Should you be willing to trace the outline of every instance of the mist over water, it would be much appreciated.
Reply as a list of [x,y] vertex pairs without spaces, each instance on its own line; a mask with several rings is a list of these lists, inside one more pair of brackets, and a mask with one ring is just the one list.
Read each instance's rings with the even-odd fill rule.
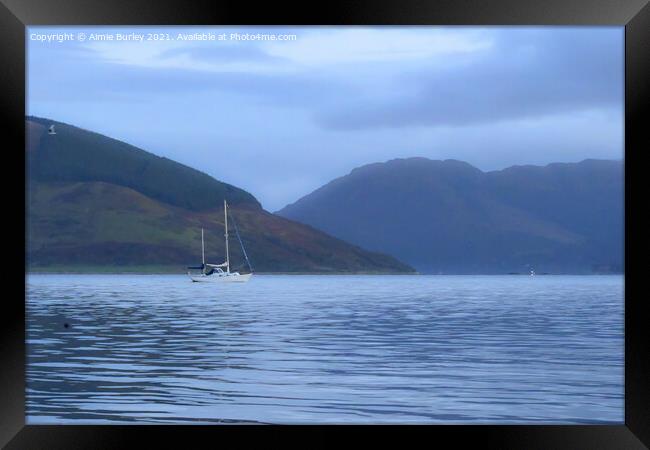
[[183,275],[29,275],[27,281],[27,423],[218,423],[222,422],[315,423],[624,423],[624,311],[623,276],[255,276],[247,285],[192,283]]

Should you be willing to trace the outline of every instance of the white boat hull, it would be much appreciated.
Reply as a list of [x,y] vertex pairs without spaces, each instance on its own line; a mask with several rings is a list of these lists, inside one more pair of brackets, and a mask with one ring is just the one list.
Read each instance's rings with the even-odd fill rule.
[[215,273],[211,275],[193,275],[189,273],[187,274],[193,282],[208,282],[215,283],[230,282],[241,283],[249,281],[253,274],[251,273],[247,274],[231,273],[230,274],[224,273],[221,274]]

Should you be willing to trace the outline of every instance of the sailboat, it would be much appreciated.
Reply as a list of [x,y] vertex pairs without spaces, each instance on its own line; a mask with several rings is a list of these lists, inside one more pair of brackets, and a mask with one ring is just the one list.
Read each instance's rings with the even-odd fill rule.
[[[201,229],[202,251],[202,262],[201,266],[189,267],[187,274],[193,282],[246,282],[253,276],[253,270],[240,237],[238,229],[234,220],[235,230],[245,259],[251,273],[241,274],[237,271],[231,272],[230,262],[229,247],[228,220],[228,206],[226,200],[224,200],[224,216],[225,238],[225,247],[226,257],[225,262],[218,264],[205,263],[204,233]],[[190,270],[200,270],[200,273],[196,274],[191,273]]]

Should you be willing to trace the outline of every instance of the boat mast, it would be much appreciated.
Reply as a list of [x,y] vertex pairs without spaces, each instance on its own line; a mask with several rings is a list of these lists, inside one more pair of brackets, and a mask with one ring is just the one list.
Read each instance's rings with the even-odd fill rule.
[[224,200],[224,217],[225,235],[225,239],[226,259],[226,263],[227,273],[230,273],[229,256],[228,235],[228,230],[227,209],[227,204],[225,198]]
[[201,231],[202,243],[202,265],[204,266],[203,269],[205,269],[205,262],[204,245],[204,232],[203,227]]

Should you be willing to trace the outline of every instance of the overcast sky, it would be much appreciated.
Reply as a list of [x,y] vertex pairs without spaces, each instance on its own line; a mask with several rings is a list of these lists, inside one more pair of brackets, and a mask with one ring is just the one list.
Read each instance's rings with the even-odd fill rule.
[[[361,165],[398,158],[420,156],[436,159],[460,159],[486,171],[515,165],[581,161],[586,158],[622,159],[623,155],[624,31],[622,27],[299,27],[284,28],[272,27],[143,27],[30,27],[27,31],[28,53],[27,114],[63,121],[116,138],[183,163],[253,193],[267,210],[274,211]],[[170,41],[89,41],[90,34],[143,33],[169,33]],[[295,40],[257,41],[230,39],[232,33],[295,34]],[[178,33],[227,33],[224,41],[180,41]],[[70,32],[74,39],[61,42],[33,40],[46,34]],[[79,33],[85,33],[86,41],[78,41]]]

